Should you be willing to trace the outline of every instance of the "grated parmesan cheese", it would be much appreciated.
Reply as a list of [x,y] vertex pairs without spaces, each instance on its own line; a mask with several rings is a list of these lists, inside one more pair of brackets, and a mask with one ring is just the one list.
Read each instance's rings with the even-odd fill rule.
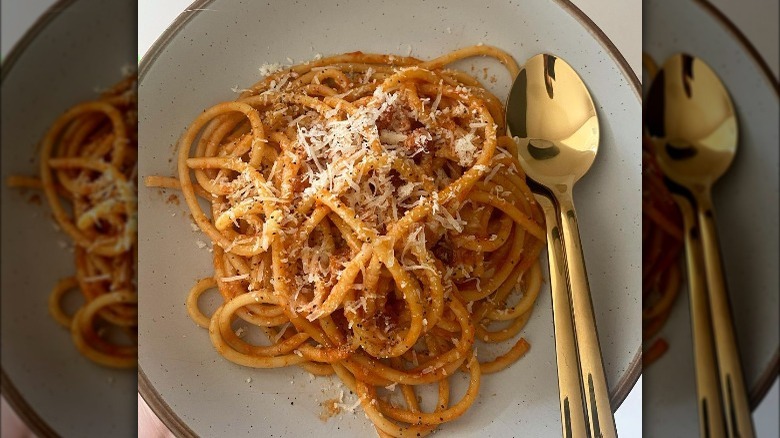
[[277,63],[263,63],[259,68],[260,74],[266,77],[283,70],[285,68],[281,64]]
[[348,405],[340,404],[339,406],[343,409],[351,413],[355,413],[355,411],[361,404],[361,400],[358,398],[352,405]]
[[477,151],[477,147],[473,142],[475,138],[475,134],[470,132],[459,138],[455,142],[454,147],[455,153],[458,159],[458,163],[463,167],[467,167],[471,166],[475,158],[475,155]]
[[221,280],[223,282],[231,282],[243,280],[250,278],[248,272],[247,274],[243,274],[227,277],[222,277]]

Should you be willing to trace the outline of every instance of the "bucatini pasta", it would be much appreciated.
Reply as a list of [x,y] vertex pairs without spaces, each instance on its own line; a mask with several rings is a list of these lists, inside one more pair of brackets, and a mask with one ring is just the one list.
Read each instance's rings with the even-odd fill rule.
[[[248,367],[267,368],[297,365],[316,375],[336,374],[359,397],[361,406],[381,436],[422,436],[465,413],[477,397],[482,376],[502,370],[524,355],[530,346],[519,334],[529,318],[541,284],[539,257],[545,238],[543,218],[517,161],[515,142],[506,135],[502,103],[472,76],[446,67],[459,59],[489,55],[504,64],[513,78],[520,69],[506,52],[487,46],[472,46],[426,62],[410,57],[355,52],[311,61],[270,74],[232,101],[220,103],[202,112],[180,138],[176,177],[147,176],[146,186],[181,189],[195,223],[213,242],[214,273],[194,283],[187,300],[187,310],[197,324],[207,329],[215,349],[228,360]],[[264,329],[272,345],[248,344],[231,326],[236,317]],[[225,302],[210,316],[197,307],[200,294],[216,287]],[[418,400],[418,387],[436,385],[439,399],[434,410],[424,413]],[[469,374],[469,388],[460,400],[450,400],[450,378],[460,372]],[[498,343],[508,341],[504,353],[494,358],[478,358],[475,342]],[[400,389],[406,404],[391,404],[380,392]],[[198,198],[211,205],[205,212]]]

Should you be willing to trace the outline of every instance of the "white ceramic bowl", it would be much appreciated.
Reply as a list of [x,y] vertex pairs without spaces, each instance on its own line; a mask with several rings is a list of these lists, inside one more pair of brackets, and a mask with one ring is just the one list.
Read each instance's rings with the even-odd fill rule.
[[[641,335],[640,166],[640,96],[638,80],[606,37],[569,2],[540,0],[480,2],[465,1],[360,1],[356,0],[241,2],[220,0],[196,2],[179,17],[142,60],[140,72],[140,175],[174,175],[173,154],[178,137],[202,109],[235,96],[230,88],[250,85],[259,78],[258,67],[265,63],[309,60],[319,53],[324,55],[353,51],[407,53],[426,59],[456,48],[481,42],[507,49],[520,62],[540,52],[551,52],[567,60],[580,74],[591,91],[599,111],[602,137],[598,159],[588,175],[577,185],[576,198],[604,358],[615,409],[639,376]],[[256,434],[267,436],[304,436],[327,433],[343,436],[366,436],[373,434],[370,422],[361,415],[344,414],[325,423],[318,419],[320,402],[338,395],[338,387],[323,378],[310,382],[307,374],[296,368],[268,370],[247,369],[226,361],[213,350],[206,332],[190,321],[183,306],[187,292],[196,279],[213,274],[210,253],[197,247],[196,240],[209,240],[191,230],[185,206],[164,202],[168,196],[155,189],[139,191],[140,368],[139,387],[143,397],[171,430],[180,435],[229,436]],[[549,292],[545,287],[524,335],[533,346],[527,356],[502,373],[484,378],[478,402],[461,418],[440,428],[449,436],[555,436],[560,434],[557,383]],[[500,96],[507,96],[510,78],[497,65],[477,60],[459,65],[463,68],[489,66],[500,81],[488,85]]]

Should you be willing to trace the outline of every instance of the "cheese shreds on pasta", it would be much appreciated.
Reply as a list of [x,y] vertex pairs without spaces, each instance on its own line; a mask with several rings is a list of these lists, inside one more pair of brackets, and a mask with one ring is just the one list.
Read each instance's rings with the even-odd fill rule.
[[[490,46],[470,46],[426,62],[412,57],[355,52],[318,59],[273,72],[232,101],[217,104],[200,114],[180,139],[177,178],[147,176],[147,187],[181,188],[196,224],[213,242],[214,274],[199,281],[189,293],[187,309],[195,322],[206,329],[216,350],[228,360],[247,367],[270,368],[297,365],[316,376],[337,375],[351,391],[380,436],[422,436],[461,416],[477,399],[482,375],[502,370],[523,356],[530,345],[519,336],[530,315],[541,284],[539,256],[545,237],[542,214],[532,195],[516,158],[517,146],[505,133],[502,103],[469,74],[446,68],[451,62],[474,56],[493,56],[515,76],[520,69],[510,55]],[[272,345],[255,346],[235,336],[230,324],[237,317],[263,329]],[[198,296],[216,286],[225,302],[209,317],[198,306]],[[433,412],[423,412],[416,397],[420,386],[438,386],[439,400]],[[475,355],[477,342],[500,343],[506,341],[506,353],[481,360]],[[469,388],[459,400],[449,400],[450,381],[461,372],[468,374]],[[380,393],[400,385],[405,403],[392,403]],[[198,196],[210,203],[210,211],[203,211]]]

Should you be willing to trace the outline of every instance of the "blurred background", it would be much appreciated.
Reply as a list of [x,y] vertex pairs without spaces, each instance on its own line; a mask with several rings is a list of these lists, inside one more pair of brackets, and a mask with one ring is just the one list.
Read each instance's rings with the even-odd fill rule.
[[[69,327],[72,314],[86,302],[76,290],[113,290],[115,276],[82,277],[80,287],[67,286],[57,306],[66,312],[60,323],[49,312],[49,296],[60,280],[94,272],[93,254],[85,255],[87,269],[77,269],[76,255],[85,253],[55,221],[39,181],[41,141],[52,124],[68,109],[84,101],[96,100],[126,76],[134,76],[136,61],[136,2],[128,0],[4,0],[0,2],[2,75],[2,122],[0,196],[2,239],[2,289],[2,341],[2,436],[11,438],[33,436],[31,429],[41,436],[135,436],[137,422],[134,395],[137,386],[133,329],[136,313],[129,307],[124,317],[127,348],[120,347],[126,369],[101,365],[82,354],[86,344],[102,355],[116,346],[110,338],[113,331],[104,324],[105,309],[98,311],[100,320],[86,330],[74,329],[87,341],[78,348]],[[73,152],[87,160],[109,160],[118,144],[125,144],[125,160],[110,165],[129,176],[133,171],[135,132],[134,87],[131,82],[114,95],[116,99],[108,105],[122,113],[116,123],[127,126],[126,136],[113,131],[105,118],[88,111],[92,126],[82,125],[83,142],[73,143]],[[73,188],[87,181],[95,187],[107,188],[106,196],[112,198],[118,180],[109,176],[99,183],[97,173],[87,171]],[[90,242],[103,231],[118,230],[126,225],[107,226],[95,222],[84,231]],[[110,140],[100,156],[83,150],[88,145],[96,145],[99,139]],[[134,271],[132,251],[122,251],[124,272]],[[70,214],[74,197],[61,190],[63,208]],[[119,259],[104,254],[107,270]],[[82,206],[92,205],[89,194],[79,197]],[[22,177],[22,188],[11,182],[14,177]],[[53,188],[61,188],[59,175],[54,178]],[[65,171],[75,180],[77,171]],[[133,283],[132,274],[123,284]]]
[[[746,383],[755,409],[753,416],[757,437],[778,437],[778,289],[778,173],[778,0],[724,1],[681,1],[645,0],[643,10],[643,85],[646,93],[654,76],[653,63],[660,67],[669,56],[682,52],[701,58],[720,78],[731,97],[737,115],[739,134],[735,159],[726,173],[713,187],[713,200],[731,305]],[[645,351],[643,417],[644,432],[649,436],[696,436],[697,428],[696,391],[686,269],[682,261],[683,247],[681,238],[664,231],[648,210],[669,221],[670,227],[680,229],[681,223],[676,207],[658,178],[663,172],[643,161],[643,247],[644,259]],[[671,297],[671,305],[661,312],[663,297]]]

